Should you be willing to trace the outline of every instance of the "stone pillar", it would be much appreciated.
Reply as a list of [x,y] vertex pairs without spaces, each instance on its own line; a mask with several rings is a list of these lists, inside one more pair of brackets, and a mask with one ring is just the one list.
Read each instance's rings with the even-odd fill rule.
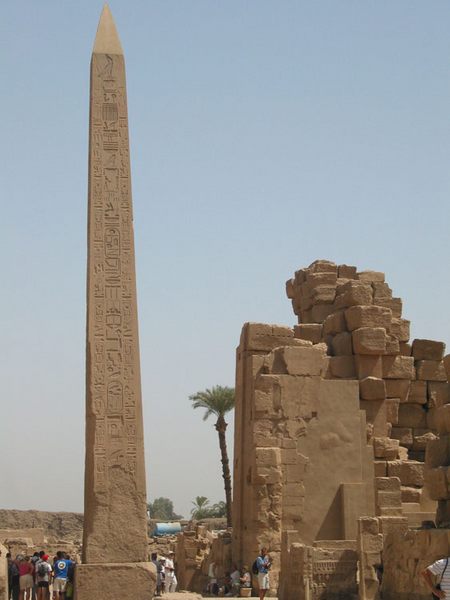
[[92,56],[90,105],[87,302],[85,503],[82,564],[76,571],[76,591],[78,600],[112,600],[128,598],[152,599],[155,577],[153,564],[147,562],[147,543],[146,492],[143,437],[133,226],[124,56],[110,10],[105,4],[99,23]]

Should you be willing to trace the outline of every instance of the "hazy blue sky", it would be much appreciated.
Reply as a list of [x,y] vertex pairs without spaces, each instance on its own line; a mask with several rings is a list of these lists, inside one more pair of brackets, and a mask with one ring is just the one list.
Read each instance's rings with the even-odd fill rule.
[[[169,496],[186,516],[194,495],[207,495],[213,502],[223,498],[214,421],[204,423],[188,401],[189,394],[215,384],[234,385],[235,352],[242,324],[247,320],[291,324],[296,321],[284,292],[284,282],[294,271],[320,257],[385,272],[395,294],[404,298],[404,316],[411,319],[413,336],[450,341],[449,215],[450,169],[450,2],[433,0],[308,0],[177,0],[114,0],[110,3],[126,55],[137,260],[141,350],[149,497]],[[0,507],[82,511],[84,455],[84,379],[87,159],[89,60],[102,3],[89,0],[3,0],[0,4],[0,71],[2,76],[0,165],[2,208],[1,378],[3,410],[0,423]]]

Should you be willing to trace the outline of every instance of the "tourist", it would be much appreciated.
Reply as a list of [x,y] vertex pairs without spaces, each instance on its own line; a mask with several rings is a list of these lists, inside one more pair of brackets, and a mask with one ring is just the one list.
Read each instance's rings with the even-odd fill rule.
[[216,565],[214,561],[212,561],[209,566],[208,572],[208,576],[209,580],[208,583],[207,592],[211,595],[217,596],[218,594],[218,589],[216,569]]
[[16,561],[12,559],[11,553],[8,552],[6,556],[7,560],[8,570],[8,588],[9,592],[8,596],[8,600],[18,600],[20,591],[19,586],[19,572],[18,565]]
[[166,591],[165,586],[165,566],[166,558],[162,556],[161,556],[159,560],[160,570],[160,590],[161,596]]
[[248,565],[244,565],[241,571],[240,583],[242,588],[251,588],[252,586],[252,580],[250,571]]
[[230,574],[231,573],[227,571],[225,574],[223,586],[219,594],[220,596],[231,597],[232,595],[232,584]]
[[177,579],[175,574],[174,563],[174,553],[175,552],[171,551],[168,553],[168,557],[165,562],[165,586],[167,592],[175,592],[177,587]]
[[239,570],[236,565],[237,564],[233,564],[233,569],[230,575],[231,583],[231,589],[232,595],[237,596],[239,596],[240,584],[240,577],[241,575]]
[[257,569],[258,575],[259,596],[260,600],[264,600],[266,594],[270,587],[269,578],[269,570],[271,566],[270,556],[267,553],[267,548],[263,547],[260,554],[255,561]]
[[37,600],[48,600],[49,594],[49,587],[51,580],[52,568],[48,561],[49,556],[45,553],[40,556],[38,561],[35,566],[35,577],[37,592]]
[[30,556],[21,556],[18,563],[19,575],[19,587],[20,591],[19,596],[19,600],[31,600],[31,593],[33,585],[33,579],[34,567],[30,560]]
[[36,564],[39,560],[39,552],[35,552],[31,558],[30,561],[32,564],[34,569],[33,570],[33,577],[32,596],[32,600],[36,600],[36,592],[37,588],[36,583],[36,573],[35,568]]
[[72,562],[70,555],[66,554],[65,556],[66,560],[70,561],[68,569],[68,573],[66,589],[65,594],[65,600],[71,600],[74,595],[74,584],[75,564],[73,560]]
[[154,565],[156,570],[156,592],[155,596],[161,596],[161,573],[163,568],[160,562],[157,558],[157,553],[152,553],[151,556],[151,561]]
[[[450,567],[449,563],[450,557],[446,557],[436,561],[426,568],[421,574],[431,591],[434,597],[441,598],[450,598]],[[434,576],[438,579],[438,584],[433,581]]]
[[62,551],[58,551],[56,555],[56,559],[54,563],[53,596],[54,600],[64,600],[64,597],[66,589],[69,571],[69,567],[73,564],[71,560],[66,559],[65,555]]

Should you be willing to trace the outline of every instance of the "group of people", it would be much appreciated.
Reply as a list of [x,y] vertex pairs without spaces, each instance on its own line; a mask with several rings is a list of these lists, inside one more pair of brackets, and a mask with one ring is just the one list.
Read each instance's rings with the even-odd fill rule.
[[151,553],[151,562],[155,565],[157,573],[156,592],[156,596],[160,596],[166,592],[175,592],[177,588],[177,581],[174,564],[174,551],[169,551],[167,557],[160,556],[156,553]]
[[9,600],[48,600],[50,596],[50,585],[53,589],[53,600],[70,600],[73,596],[74,563],[67,554],[59,550],[51,561],[45,550],[35,552],[33,556],[19,554],[13,559],[10,553],[7,554],[8,572]]
[[[214,596],[220,596],[231,597],[241,595],[241,588],[252,588],[252,575],[248,565],[244,565],[240,571],[234,563],[231,572],[226,572],[223,579],[218,578],[216,564],[211,562],[209,568],[208,575],[209,579],[207,589],[207,593]],[[260,600],[264,600],[266,594],[270,587],[269,576],[269,572],[271,565],[271,560],[267,548],[263,547],[260,554],[253,563],[252,568],[253,573],[257,575]]]

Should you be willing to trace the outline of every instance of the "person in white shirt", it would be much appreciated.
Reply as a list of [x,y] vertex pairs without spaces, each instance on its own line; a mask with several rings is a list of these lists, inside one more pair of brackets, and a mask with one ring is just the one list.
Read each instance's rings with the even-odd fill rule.
[[[450,564],[449,566],[450,556],[436,561],[425,569],[421,574],[434,596],[441,599],[450,599]],[[433,582],[433,575],[436,578]]]
[[177,587],[177,581],[174,568],[174,553],[175,552],[171,551],[168,553],[168,557],[165,562],[165,584],[166,592],[175,592]]

